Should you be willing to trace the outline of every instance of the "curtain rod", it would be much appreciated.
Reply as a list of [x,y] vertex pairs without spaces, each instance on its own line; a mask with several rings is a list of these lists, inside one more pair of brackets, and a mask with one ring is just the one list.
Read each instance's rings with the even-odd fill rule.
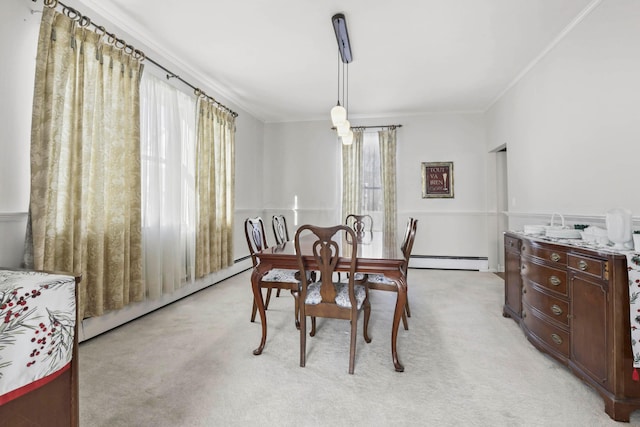
[[[167,68],[138,50],[129,45],[123,40],[116,37],[115,34],[107,32],[104,27],[93,22],[90,18],[71,7],[58,0],[44,0],[45,7],[55,8],[59,5],[61,6],[65,15],[71,19],[78,22],[78,26],[85,27],[90,25],[96,30],[103,32],[109,39],[113,41],[112,44],[126,51],[138,54],[141,62],[146,60],[167,73],[167,80],[175,78],[194,90],[196,96],[205,98],[214,103],[220,108],[230,113],[234,117],[238,117],[237,113],[204,92]],[[38,0],[32,0],[33,3]]]
[[[356,130],[363,129],[378,128],[383,129],[387,128],[392,129],[399,128],[403,126],[402,124],[394,124],[390,125],[379,125],[359,126],[351,126],[351,129]],[[335,126],[330,129],[335,130],[337,129]]]

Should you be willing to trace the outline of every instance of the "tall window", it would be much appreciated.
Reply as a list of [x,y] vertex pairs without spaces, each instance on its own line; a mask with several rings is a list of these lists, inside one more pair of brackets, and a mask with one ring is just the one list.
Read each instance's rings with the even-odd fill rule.
[[395,241],[397,228],[396,195],[396,129],[394,125],[376,132],[364,132],[360,129],[355,128],[353,141],[352,145],[342,145],[342,217],[346,218],[347,214],[368,214],[373,217],[375,230],[383,232],[386,240]]
[[372,216],[375,230],[381,230],[384,216],[384,197],[381,179],[380,148],[378,136],[378,132],[363,132],[362,162],[362,199],[361,214],[368,214]]

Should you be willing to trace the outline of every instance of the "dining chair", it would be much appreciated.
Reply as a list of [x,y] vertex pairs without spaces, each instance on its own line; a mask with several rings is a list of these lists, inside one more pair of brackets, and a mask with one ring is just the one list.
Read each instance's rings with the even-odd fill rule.
[[355,232],[357,237],[360,238],[367,233],[371,233],[373,230],[373,219],[371,215],[365,214],[364,215],[348,214],[345,219],[345,224],[352,228]]
[[[272,226],[275,240],[277,245],[281,245],[289,241],[289,234],[286,219],[283,215],[273,215],[272,218]],[[277,289],[276,297],[279,297],[281,289]]]
[[[368,297],[368,290],[366,286],[356,284],[354,280],[357,261],[357,251],[353,250],[348,253],[341,252],[341,243],[345,241],[355,241],[356,237],[353,229],[345,225],[338,225],[330,227],[321,227],[310,225],[303,225],[297,230],[294,240],[298,263],[301,274],[300,309],[300,366],[304,367],[306,363],[306,316],[311,317],[311,326],[310,337],[316,336],[316,317],[350,320],[351,331],[349,366],[349,375],[354,373],[357,328],[358,318],[360,311],[364,311],[363,332],[365,342],[370,343],[371,339],[368,335],[368,327],[371,309]],[[309,282],[305,274],[310,268],[301,250],[301,238],[308,235],[312,238],[311,254],[317,266],[312,267],[320,271],[320,277],[318,282]],[[338,258],[341,256],[348,259],[350,278],[347,282],[334,282],[332,278],[338,264]]]
[[289,241],[289,234],[286,219],[284,215],[274,215],[272,218],[272,226],[275,239],[277,245],[283,244],[285,242]]
[[[408,266],[417,229],[418,220],[410,217],[407,222],[407,225],[401,249],[403,253],[404,261],[402,269],[406,279],[408,271]],[[368,289],[388,291],[397,292],[397,284],[380,273],[366,276]],[[411,317],[408,295],[402,316],[403,324],[405,330],[408,330],[408,322],[407,317]]]
[[[298,313],[299,311],[299,302],[298,298],[300,285],[299,275],[297,270],[280,269],[272,269],[260,279],[260,288],[267,289],[267,294],[264,305],[267,310],[271,295],[272,289],[286,289],[290,291],[294,298],[295,310],[295,321],[296,327],[299,327]],[[251,257],[254,269],[258,265],[259,260],[256,254],[261,251],[268,248],[262,217],[256,217],[245,219],[245,234]],[[251,322],[254,322],[257,311],[257,306],[254,298],[251,318]]]

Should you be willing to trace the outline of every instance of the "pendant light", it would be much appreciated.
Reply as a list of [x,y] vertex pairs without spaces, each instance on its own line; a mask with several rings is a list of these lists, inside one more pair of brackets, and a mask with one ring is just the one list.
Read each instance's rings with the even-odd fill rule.
[[342,136],[342,141],[343,145],[350,145],[353,143],[353,139],[354,135],[352,130],[349,130],[349,131],[346,135]]
[[[351,144],[353,139],[353,133],[350,127],[350,123],[347,118],[347,102],[344,100],[348,99],[348,65],[352,60],[352,54],[344,14],[339,13],[332,16],[332,21],[337,42],[340,57],[338,63],[338,98],[337,105],[331,109],[331,118],[333,125],[337,130],[337,134],[342,138],[343,144]],[[340,70],[340,58],[342,63],[342,106],[340,100],[341,75]]]

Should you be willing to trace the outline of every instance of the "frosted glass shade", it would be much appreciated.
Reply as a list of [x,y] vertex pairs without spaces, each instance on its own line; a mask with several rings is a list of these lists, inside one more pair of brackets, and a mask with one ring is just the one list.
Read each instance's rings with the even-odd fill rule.
[[347,116],[347,112],[345,108],[338,104],[331,109],[331,119],[334,126],[338,126],[341,123],[345,121]]
[[352,130],[348,130],[350,131],[344,136],[342,136],[342,141],[343,145],[351,145],[353,141],[353,132]]
[[342,137],[343,137],[351,130],[350,127],[350,123],[348,120],[344,120],[344,121],[336,126],[338,135]]

